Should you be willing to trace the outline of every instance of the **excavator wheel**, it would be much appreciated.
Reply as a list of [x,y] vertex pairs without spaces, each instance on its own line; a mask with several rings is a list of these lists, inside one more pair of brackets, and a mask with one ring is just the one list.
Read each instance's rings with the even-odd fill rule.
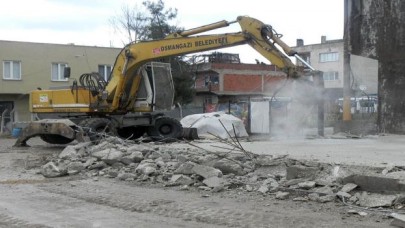
[[89,138],[91,142],[96,143],[97,143],[106,135],[114,136],[118,134],[116,134],[116,129],[113,125],[109,119],[103,118],[91,118],[83,120],[79,123],[79,127],[80,125]]
[[145,128],[147,127],[140,126],[138,127],[126,127],[117,129],[117,133],[121,138],[128,139],[132,140],[135,139],[139,138],[145,134],[147,129]]
[[178,138],[182,136],[182,130],[183,130],[182,126],[178,120],[168,117],[163,116],[157,119],[154,126],[148,128],[147,133],[150,136],[155,139],[174,139]]
[[43,135],[39,135],[42,140],[48,143],[53,144],[67,144],[73,141],[75,139],[70,139],[60,135],[48,134],[41,134]]

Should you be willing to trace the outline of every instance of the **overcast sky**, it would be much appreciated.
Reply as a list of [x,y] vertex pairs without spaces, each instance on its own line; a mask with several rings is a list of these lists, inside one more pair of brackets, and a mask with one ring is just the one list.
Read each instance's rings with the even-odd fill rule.
[[[72,43],[78,45],[107,46],[122,47],[122,36],[116,33],[109,22],[111,18],[119,14],[124,4],[141,6],[142,0],[12,0],[2,2],[0,9],[0,40],[7,40],[65,44]],[[245,15],[253,17],[273,26],[277,32],[283,34],[282,40],[291,46],[295,46],[297,37],[303,39],[305,44],[319,43],[323,34],[329,39],[341,39],[343,35],[343,0],[337,0],[202,0],[198,1],[188,0],[164,0],[166,6],[179,9],[177,19],[172,23],[187,29],[223,20],[233,21],[240,15]],[[263,59],[249,47],[244,46],[219,51],[234,53],[239,53],[243,62],[254,62],[254,59]],[[215,30],[215,33],[236,32],[241,28],[235,24],[228,28]]]

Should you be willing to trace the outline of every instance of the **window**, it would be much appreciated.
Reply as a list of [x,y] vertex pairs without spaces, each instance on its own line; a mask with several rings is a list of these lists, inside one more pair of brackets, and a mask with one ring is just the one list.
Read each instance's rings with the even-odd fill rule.
[[218,85],[219,83],[219,77],[216,75],[206,75],[204,76],[205,80],[204,78],[205,84],[204,83],[205,87],[208,87],[212,85]]
[[64,77],[64,68],[68,66],[67,65],[66,63],[52,63],[52,71],[51,80],[54,81],[66,81],[69,79],[65,78]]
[[326,81],[330,81],[337,80],[339,79],[338,74],[338,72],[336,71],[331,71],[327,72],[323,72],[323,79]]
[[111,65],[98,65],[98,73],[103,77],[105,81],[108,81],[110,74],[112,70],[112,69]]
[[335,52],[332,52],[328,53],[320,53],[319,56],[319,61],[322,62],[331,62],[338,61],[339,57],[339,53]]
[[3,79],[10,80],[21,80],[21,62],[19,61],[3,61]]

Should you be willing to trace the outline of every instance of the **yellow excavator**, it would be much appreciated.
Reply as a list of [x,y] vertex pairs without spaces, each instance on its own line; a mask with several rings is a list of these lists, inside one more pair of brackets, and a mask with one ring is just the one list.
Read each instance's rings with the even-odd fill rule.
[[[311,66],[299,57],[296,52],[283,42],[272,27],[256,19],[245,16],[239,16],[236,21],[221,21],[192,29],[173,33],[163,39],[130,43],[123,48],[117,57],[108,82],[104,81],[97,73],[84,74],[68,88],[49,90],[35,90],[30,93],[30,109],[31,113],[59,115],[65,118],[51,118],[33,121],[23,128],[14,146],[25,146],[28,139],[39,135],[45,142],[56,144],[65,144],[76,140],[81,141],[85,139],[96,140],[102,132],[127,138],[136,138],[146,133],[150,136],[161,139],[172,138],[179,138],[182,134],[182,126],[178,120],[154,111],[163,108],[167,108],[173,106],[173,83],[170,71],[170,65],[153,61],[172,56],[176,56],[247,44],[253,48],[272,63],[285,72],[291,78],[299,77],[302,73],[288,56],[296,56],[308,67],[313,70]],[[239,23],[241,32],[209,35],[195,35],[208,31],[228,26],[233,23]],[[70,68],[66,68],[65,73],[66,78],[70,76]]]

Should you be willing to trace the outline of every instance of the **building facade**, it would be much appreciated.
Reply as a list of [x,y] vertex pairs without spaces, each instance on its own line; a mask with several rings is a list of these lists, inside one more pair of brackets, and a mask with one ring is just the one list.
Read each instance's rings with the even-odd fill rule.
[[234,102],[241,101],[247,101],[249,97],[256,97],[271,96],[279,82],[283,81],[286,77],[285,73],[276,69],[276,66],[272,65],[253,64],[231,63],[205,63],[199,65],[196,78],[195,87],[198,96],[196,102],[201,103],[201,102],[213,104],[230,101]]
[[[319,44],[304,45],[304,41],[301,39],[297,39],[297,46],[292,48],[299,53],[299,55],[316,69],[323,72],[324,83],[326,91],[326,97],[333,101],[343,97],[343,87],[344,83],[343,79],[344,69],[344,63],[343,59],[344,49],[344,43],[343,39],[335,40],[327,40],[325,36],[322,36]],[[378,75],[378,61],[372,59],[354,55],[350,55],[350,81],[352,92],[352,96],[377,95]],[[297,65],[301,65],[303,64],[297,61]]]
[[[26,121],[31,120],[31,115],[29,112],[29,92],[38,88],[47,89],[54,87],[67,86],[72,84],[72,80],[78,79],[82,73],[99,72],[105,79],[109,76],[116,58],[121,49],[117,48],[85,46],[70,44],[65,45],[61,44],[39,43],[8,41],[0,41],[0,71],[2,75],[0,83],[0,115],[3,114],[2,119],[9,119],[4,122],[7,122],[11,117],[16,121]],[[63,71],[66,66],[71,67],[71,78],[67,79],[63,77]]]

